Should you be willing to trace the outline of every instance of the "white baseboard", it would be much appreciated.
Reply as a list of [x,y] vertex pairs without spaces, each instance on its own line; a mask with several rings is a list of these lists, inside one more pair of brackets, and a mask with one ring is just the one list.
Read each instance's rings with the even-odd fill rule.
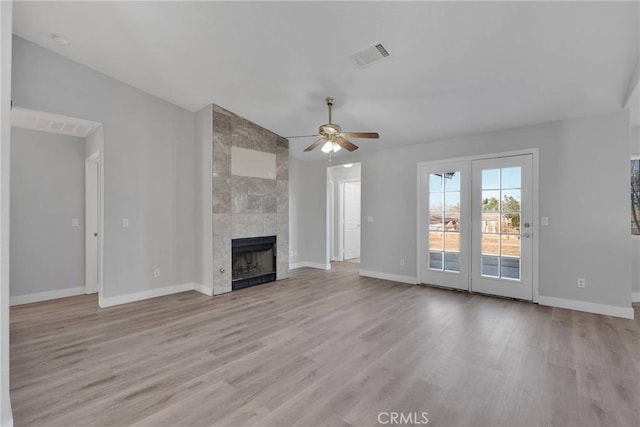
[[600,314],[629,319],[634,319],[634,311],[632,307],[624,307],[609,305],[593,303],[583,301],[544,296],[539,296],[538,303],[541,305],[580,311],[591,313]]
[[332,262],[339,262],[343,261],[340,257],[334,256],[332,256],[331,259]]
[[208,296],[213,296],[213,289],[205,286],[199,283],[193,283],[193,290],[194,290]]
[[391,274],[386,273],[367,270],[363,270],[361,269],[358,273],[362,276],[376,278],[381,279],[403,283],[412,284],[417,284],[417,280],[416,277]]
[[128,294],[112,297],[99,297],[99,306],[103,308],[132,302],[147,299],[183,292],[193,290],[195,287],[193,282],[159,288],[151,289],[139,292]]
[[632,294],[632,302],[640,302],[640,292],[635,292],[633,293]]
[[85,286],[80,287],[68,288],[65,289],[50,291],[35,293],[31,294],[14,296],[10,297],[10,306],[25,304],[50,300],[85,294]]
[[307,267],[325,270],[330,270],[331,268],[331,264],[326,264],[311,262],[300,262],[296,263],[290,263],[289,268],[291,270],[300,268]]

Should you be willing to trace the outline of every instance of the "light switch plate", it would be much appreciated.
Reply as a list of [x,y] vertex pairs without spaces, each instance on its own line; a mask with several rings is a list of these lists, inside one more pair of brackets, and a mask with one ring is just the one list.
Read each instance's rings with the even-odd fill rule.
[[549,218],[547,217],[541,217],[541,225],[544,226],[548,226],[549,224]]
[[79,227],[79,219],[77,218],[72,218],[72,222],[71,223],[72,227]]
[[367,216],[367,221],[368,223],[372,223],[373,221],[373,217],[371,216]]
[[122,227],[124,228],[128,228],[129,226],[129,219],[127,218],[122,218]]

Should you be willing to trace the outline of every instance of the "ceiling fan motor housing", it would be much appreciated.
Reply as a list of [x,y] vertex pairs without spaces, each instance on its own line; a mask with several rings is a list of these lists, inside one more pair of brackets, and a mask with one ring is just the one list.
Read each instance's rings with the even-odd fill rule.
[[329,124],[324,124],[319,127],[319,134],[324,137],[327,138],[331,138],[335,136],[340,133],[341,133],[341,128],[340,126],[336,124],[328,123]]

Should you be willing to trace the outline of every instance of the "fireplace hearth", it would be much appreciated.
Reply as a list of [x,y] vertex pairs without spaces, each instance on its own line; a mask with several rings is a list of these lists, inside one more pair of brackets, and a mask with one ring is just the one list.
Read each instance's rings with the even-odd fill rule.
[[276,236],[266,236],[262,237],[232,239],[232,290],[237,290],[269,282],[276,280]]

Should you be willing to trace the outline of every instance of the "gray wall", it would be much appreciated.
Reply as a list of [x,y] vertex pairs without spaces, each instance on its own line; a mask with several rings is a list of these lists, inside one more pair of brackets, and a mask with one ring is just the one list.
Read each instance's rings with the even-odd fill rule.
[[[629,161],[629,124],[628,112],[575,119],[452,139],[402,148],[350,156],[341,163],[362,162],[362,217],[373,216],[373,223],[362,222],[361,269],[412,277],[416,277],[416,222],[417,162],[535,148],[540,149],[540,215],[550,217],[550,225],[540,229],[540,295],[625,307],[629,307],[631,292],[631,265],[629,229],[628,165]],[[299,261],[324,263],[326,250],[325,238],[326,210],[326,161],[307,162],[293,169],[292,181],[302,180],[294,197],[299,211],[296,244],[300,248]],[[576,288],[576,277],[586,277],[587,289]],[[406,260],[405,266],[398,265],[400,257]]]
[[10,197],[10,130],[11,78],[12,39],[12,1],[1,1],[0,6],[0,426],[12,425],[12,413],[10,399],[9,374],[9,306],[10,302],[9,291],[9,259]]
[[[634,236],[632,243],[632,293],[640,293],[640,238]],[[630,127],[630,144],[631,154],[640,154],[640,127]]]
[[[194,114],[14,36],[13,73],[13,102],[18,106],[92,120],[103,123],[104,147],[105,224],[103,296],[111,297],[195,281],[195,244],[193,219],[195,215],[195,174],[193,168],[195,155]],[[130,228],[121,228],[121,218],[129,218]],[[161,277],[153,278],[153,268],[161,269]]]
[[[10,296],[16,296],[72,288],[84,287],[84,169],[85,139],[24,129],[12,128],[11,174],[11,230],[10,254],[12,261],[10,275]],[[72,227],[72,217],[79,220],[78,227]]]

